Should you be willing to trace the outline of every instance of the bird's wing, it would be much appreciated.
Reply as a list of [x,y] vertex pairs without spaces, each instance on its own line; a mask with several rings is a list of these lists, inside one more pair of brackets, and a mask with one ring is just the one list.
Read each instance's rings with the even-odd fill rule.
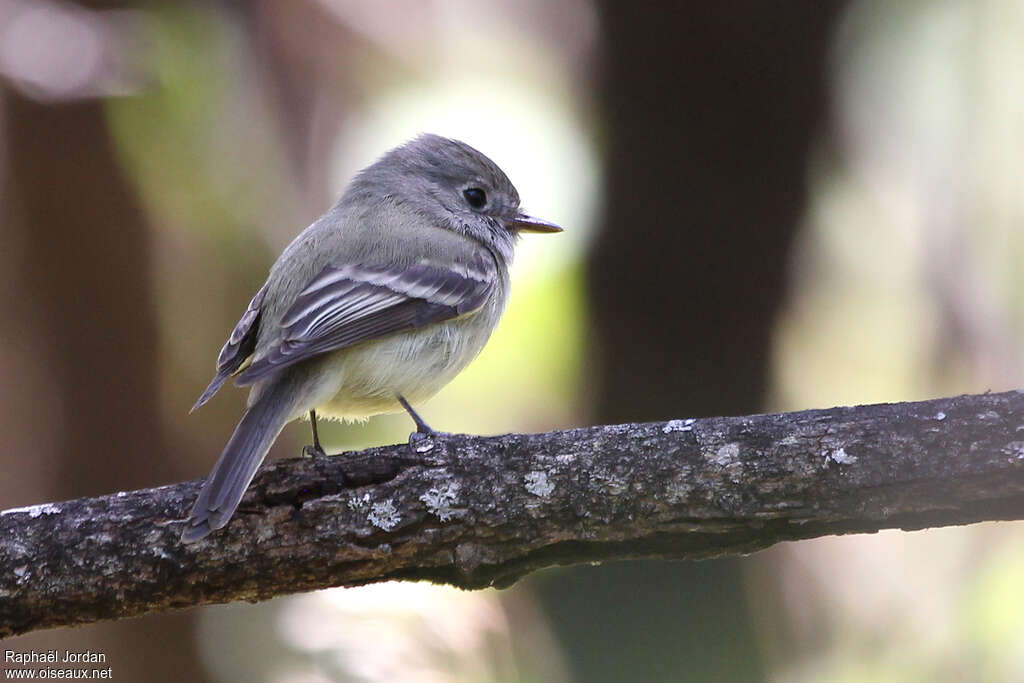
[[239,370],[255,349],[258,336],[263,304],[267,289],[266,283],[256,294],[250,302],[246,310],[233,330],[218,357],[215,376],[209,385],[192,408],[190,412],[195,410],[204,404],[217,392],[230,376]]
[[256,356],[251,364],[238,375],[236,382],[241,387],[259,381],[291,365],[316,355],[401,331],[455,318],[480,309],[494,288],[498,278],[496,262],[487,250],[479,249],[465,262],[444,265],[425,258],[411,264],[376,265],[350,264],[328,266],[303,289],[280,321],[281,333],[277,344]]

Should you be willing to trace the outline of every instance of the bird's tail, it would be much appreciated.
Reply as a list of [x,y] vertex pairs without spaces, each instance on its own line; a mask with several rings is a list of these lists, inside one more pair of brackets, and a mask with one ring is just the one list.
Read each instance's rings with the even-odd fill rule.
[[246,410],[210,475],[206,480],[195,503],[181,538],[184,543],[194,542],[227,524],[267,453],[294,410],[290,382],[276,382],[264,390],[255,403]]

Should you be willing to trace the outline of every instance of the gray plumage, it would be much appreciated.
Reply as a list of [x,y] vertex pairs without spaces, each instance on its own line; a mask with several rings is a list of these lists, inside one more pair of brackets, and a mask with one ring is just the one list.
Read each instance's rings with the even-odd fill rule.
[[557,232],[560,228],[520,213],[518,193],[503,172],[488,158],[462,142],[426,134],[390,152],[357,175],[336,205],[297,237],[275,263],[264,286],[255,295],[218,356],[217,373],[192,410],[206,403],[232,375],[239,386],[251,386],[248,408],[203,487],[182,534],[183,542],[195,541],[227,523],[282,426],[312,410],[326,417],[355,419],[401,410],[400,397],[414,404],[431,397],[479,354],[504,310],[508,291],[508,267],[520,231]]

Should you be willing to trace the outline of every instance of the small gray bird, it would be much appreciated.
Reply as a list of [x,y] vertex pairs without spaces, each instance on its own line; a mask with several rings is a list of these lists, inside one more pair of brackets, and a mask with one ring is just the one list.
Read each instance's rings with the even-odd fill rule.
[[283,425],[309,413],[314,443],[304,451],[322,456],[316,425],[317,415],[357,419],[406,409],[418,427],[410,439],[436,434],[410,406],[428,399],[458,374],[482,349],[504,310],[509,290],[508,267],[520,232],[560,233],[561,227],[521,213],[516,189],[497,165],[466,143],[426,134],[389,152],[355,177],[337,204],[304,231],[282,253],[220,352],[215,376],[192,410],[206,403],[232,375],[237,386],[251,386],[248,407],[198,496],[181,538],[191,543],[226,525]]

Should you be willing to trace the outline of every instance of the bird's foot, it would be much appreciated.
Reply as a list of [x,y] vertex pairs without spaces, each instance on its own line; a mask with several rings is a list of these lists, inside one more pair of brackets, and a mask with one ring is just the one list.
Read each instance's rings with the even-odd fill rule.
[[329,457],[319,445],[305,445],[301,452],[302,457],[306,457],[316,459],[316,458]]
[[423,453],[428,452],[434,448],[435,441],[442,440],[452,435],[450,433],[437,431],[427,427],[427,430],[421,429],[411,433],[409,437],[409,447],[415,453]]

